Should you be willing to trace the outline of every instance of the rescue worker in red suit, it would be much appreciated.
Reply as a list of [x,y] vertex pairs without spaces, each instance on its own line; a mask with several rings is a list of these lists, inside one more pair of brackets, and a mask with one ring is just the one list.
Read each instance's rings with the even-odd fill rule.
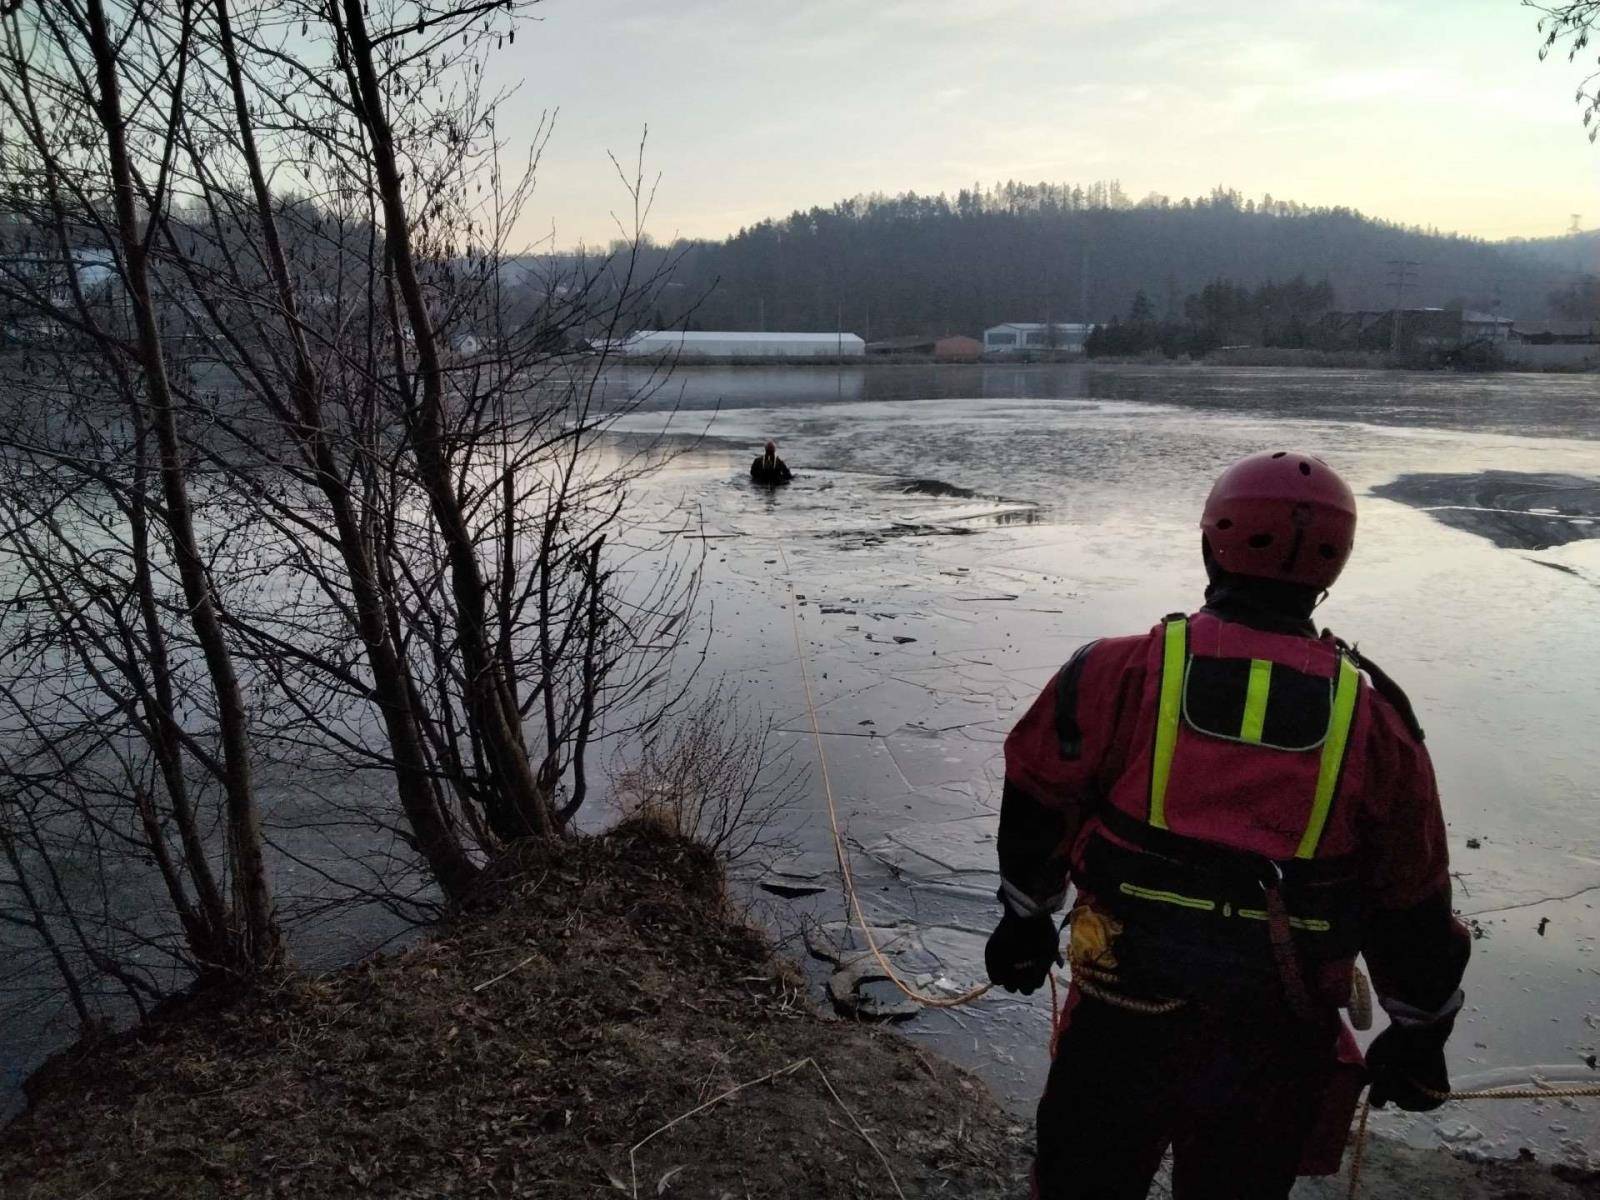
[[[1432,767],[1408,700],[1374,664],[1312,622],[1312,611],[1340,573],[1352,549],[1357,514],[1350,489],[1328,465],[1308,454],[1268,451],[1239,461],[1218,478],[1204,509],[1202,551],[1210,583],[1200,612],[1167,618],[1146,634],[1093,641],[1072,656],[1009,735],[998,847],[1004,914],[987,945],[986,966],[995,985],[1027,994],[1042,986],[1061,952],[1053,917],[1076,884],[1066,956],[1072,975],[1061,1033],[1038,1114],[1034,1193],[1045,1200],[1144,1198],[1165,1151],[1172,1148],[1176,1200],[1270,1200],[1288,1195],[1296,1175],[1336,1171],[1363,1079],[1375,1104],[1432,1110],[1449,1087],[1443,1050],[1459,1008],[1471,939],[1452,913],[1445,832]],[[1338,1009],[1350,1004],[1356,954],[1363,955],[1389,1023],[1362,1058]]]

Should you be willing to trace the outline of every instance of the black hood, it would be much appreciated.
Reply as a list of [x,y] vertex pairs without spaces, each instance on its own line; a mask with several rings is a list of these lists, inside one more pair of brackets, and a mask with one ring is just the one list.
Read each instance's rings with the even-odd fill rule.
[[1311,615],[1325,594],[1322,590],[1298,584],[1237,575],[1224,570],[1213,560],[1208,547],[1204,547],[1203,555],[1209,581],[1206,589],[1204,610],[1223,620],[1243,624],[1260,630],[1316,637],[1316,630]]

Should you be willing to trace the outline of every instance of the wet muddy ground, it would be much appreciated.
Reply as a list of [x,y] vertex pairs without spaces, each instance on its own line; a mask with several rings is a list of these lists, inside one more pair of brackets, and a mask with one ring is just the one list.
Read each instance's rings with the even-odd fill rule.
[[[1212,475],[1235,456],[1270,445],[1303,447],[1329,458],[1362,496],[1358,547],[1347,574],[1318,616],[1406,686],[1427,729],[1445,800],[1459,908],[1479,936],[1451,1061],[1457,1087],[1540,1074],[1593,1081],[1600,1033],[1600,774],[1600,643],[1583,632],[1600,626],[1600,548],[1587,521],[1600,479],[1600,409],[1592,380],[1531,376],[1482,379],[1390,373],[1063,369],[964,375],[969,394],[940,372],[910,373],[852,384],[825,371],[685,372],[671,417],[640,412],[625,425],[639,438],[667,429],[694,446],[638,498],[664,529],[687,513],[708,539],[707,594],[714,623],[707,674],[726,676],[775,719],[808,786],[785,826],[794,847],[758,899],[767,921],[826,949],[849,949],[796,650],[796,628],[808,666],[827,758],[868,913],[924,987],[957,991],[982,978],[981,947],[995,916],[994,842],[1005,733],[1071,651],[1089,638],[1146,629],[1168,611],[1197,606],[1203,581],[1195,520]],[[1582,1162],[1600,1147],[1600,1104],[1556,1102],[1447,1107],[1431,1117],[1377,1116],[1374,1127],[1424,1146]],[[1047,1001],[998,995],[966,1009],[917,1015],[902,1030],[983,1074],[1020,1113],[1030,1109],[1044,1078]],[[771,436],[799,477],[778,491],[753,488],[744,476],[751,453]]]

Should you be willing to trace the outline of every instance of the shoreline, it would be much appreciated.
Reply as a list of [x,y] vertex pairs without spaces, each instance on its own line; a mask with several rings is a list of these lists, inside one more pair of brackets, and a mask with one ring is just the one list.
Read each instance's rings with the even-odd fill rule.
[[[722,868],[704,848],[638,822],[546,852],[528,847],[495,872],[481,913],[456,918],[409,949],[317,976],[295,975],[245,995],[195,995],[172,1004],[146,1026],[58,1054],[28,1081],[29,1109],[0,1132],[0,1191],[29,1198],[263,1195],[745,1195],[755,1196],[936,1195],[988,1200],[1025,1194],[1031,1131],[1000,1105],[985,1083],[884,1028],[828,1017],[808,995],[803,975],[729,904]],[[1363,1196],[1577,1199],[1600,1182],[1529,1161],[1478,1163],[1373,1137],[1366,1147]],[[1345,1196],[1344,1175],[1299,1183],[1296,1200]]]
[[1407,374],[1451,374],[1472,376],[1533,375],[1600,375],[1600,365],[1539,365],[1510,363],[1486,366],[1453,365],[1394,359],[1383,353],[1280,350],[1265,348],[1251,351],[1219,352],[1196,359],[1156,356],[1106,356],[1091,358],[1078,354],[1053,357],[1025,356],[999,356],[968,360],[941,360],[929,355],[775,357],[771,356],[689,357],[663,359],[659,357],[613,357],[606,362],[605,370],[624,368],[676,372],[712,369],[768,369],[776,367],[815,370],[870,369],[875,371],[916,368],[968,369],[979,368],[1029,369],[1065,366],[1102,367],[1261,369],[1392,371]]
[[480,914],[457,917],[411,948],[317,976],[294,975],[241,996],[189,996],[140,1029],[58,1054],[28,1080],[29,1108],[0,1132],[0,1194],[31,1198],[310,1195],[321,1197],[476,1195],[708,1195],[817,1196],[890,1193],[889,1173],[907,1195],[945,1193],[992,1200],[1025,1192],[1024,1132],[979,1079],[882,1029],[826,1018],[812,1007],[801,976],[728,902],[722,868],[707,849],[636,822],[550,850],[524,847],[495,868]]

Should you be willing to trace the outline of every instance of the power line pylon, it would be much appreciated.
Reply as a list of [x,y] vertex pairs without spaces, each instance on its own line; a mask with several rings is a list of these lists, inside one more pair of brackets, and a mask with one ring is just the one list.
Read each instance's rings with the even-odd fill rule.
[[1414,260],[1394,259],[1388,261],[1392,285],[1395,289],[1395,299],[1391,335],[1391,354],[1398,354],[1400,347],[1402,323],[1402,301],[1406,287],[1415,281],[1415,271],[1423,264]]

